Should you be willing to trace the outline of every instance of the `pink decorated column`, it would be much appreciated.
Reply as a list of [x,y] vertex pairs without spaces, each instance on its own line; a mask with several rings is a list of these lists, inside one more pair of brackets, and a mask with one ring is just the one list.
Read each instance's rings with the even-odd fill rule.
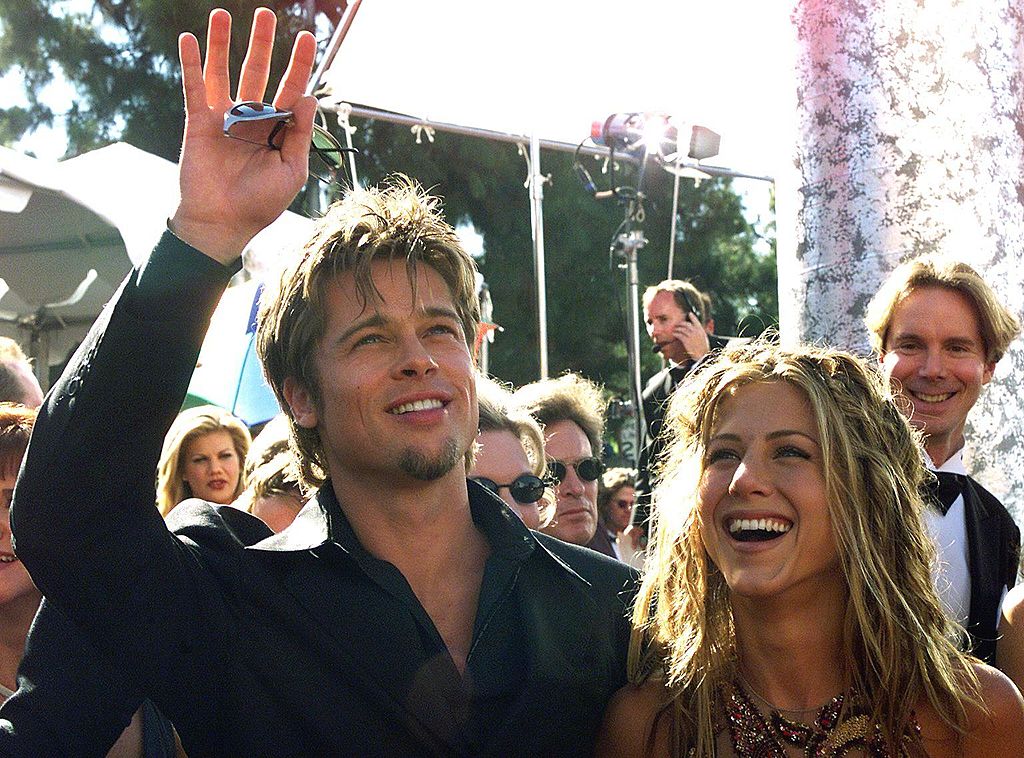
[[[796,40],[796,140],[791,173],[780,175],[778,190],[780,313],[783,338],[824,342],[867,354],[868,344],[863,318],[866,305],[885,276],[904,258],[936,250],[966,261],[981,272],[1018,316],[1024,315],[1024,117],[1022,83],[1024,19],[1021,3],[1010,0],[798,0],[792,13]],[[1024,507],[1024,346],[1019,340],[1004,358],[969,420],[967,466],[1022,519]]]

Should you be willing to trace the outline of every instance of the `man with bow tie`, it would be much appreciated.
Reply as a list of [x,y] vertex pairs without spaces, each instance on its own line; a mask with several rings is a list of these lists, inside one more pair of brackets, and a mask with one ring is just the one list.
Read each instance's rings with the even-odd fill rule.
[[1005,507],[989,492],[967,475],[963,461],[965,420],[1009,344],[1020,333],[1020,321],[996,299],[995,293],[969,265],[929,254],[902,264],[890,276],[868,306],[866,323],[882,369],[907,403],[905,410],[914,426],[923,432],[926,463],[936,476],[924,518],[937,546],[936,586],[949,614],[967,629],[972,652],[990,664],[994,660],[1000,603],[1006,592],[1015,583],[1020,549],[1020,531]]

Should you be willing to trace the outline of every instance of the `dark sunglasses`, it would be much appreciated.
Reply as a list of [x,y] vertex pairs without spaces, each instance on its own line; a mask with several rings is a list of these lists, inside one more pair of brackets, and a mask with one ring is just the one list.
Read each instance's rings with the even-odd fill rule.
[[546,486],[544,481],[539,477],[529,474],[522,474],[509,484],[499,484],[486,477],[469,477],[474,481],[491,491],[499,495],[502,488],[508,488],[513,499],[520,504],[532,504],[539,500],[543,495]]
[[598,457],[587,457],[572,463],[568,463],[554,459],[549,459],[547,465],[548,476],[556,483],[562,483],[567,473],[567,465],[574,468],[579,479],[586,482],[591,482],[597,480],[605,470],[604,464]]
[[[244,102],[235,105],[224,114],[223,135],[242,141],[265,146],[278,151],[282,148],[286,127],[292,123],[293,112],[279,109],[270,104],[258,102]],[[356,149],[342,147],[333,135],[319,124],[314,124],[311,141],[309,171],[311,175],[324,182],[331,183],[344,165],[344,154],[348,152],[358,153]],[[240,135],[239,125],[266,122],[273,125],[264,141],[256,141]]]

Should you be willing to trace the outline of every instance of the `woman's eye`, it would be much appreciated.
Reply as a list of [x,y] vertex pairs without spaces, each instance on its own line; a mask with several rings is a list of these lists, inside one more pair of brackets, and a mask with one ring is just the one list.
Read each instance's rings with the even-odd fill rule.
[[709,451],[707,455],[707,461],[709,464],[724,460],[733,460],[739,457],[733,450],[725,448],[721,448],[715,450]]
[[806,451],[794,446],[784,446],[778,449],[777,454],[780,457],[795,457],[809,460],[810,456]]

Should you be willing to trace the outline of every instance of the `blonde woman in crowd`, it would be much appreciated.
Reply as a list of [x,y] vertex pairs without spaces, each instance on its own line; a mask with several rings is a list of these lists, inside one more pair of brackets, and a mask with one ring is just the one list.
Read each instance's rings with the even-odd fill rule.
[[656,492],[657,527],[654,554],[635,606],[628,685],[616,695],[605,717],[599,753],[609,756],[1016,756],[1024,742],[1024,701],[1004,675],[957,650],[958,631],[947,618],[933,588],[929,569],[935,554],[921,524],[923,467],[916,438],[881,379],[860,361],[842,352],[807,348],[791,351],[758,343],[721,356],[676,393],[668,413],[672,439],[664,481]]
[[245,486],[241,468],[251,444],[250,432],[240,420],[227,411],[215,406],[209,405],[189,409],[181,412],[166,435],[158,467],[157,486],[157,507],[165,518],[174,507],[184,500],[194,497],[218,504],[230,504],[238,498]]

